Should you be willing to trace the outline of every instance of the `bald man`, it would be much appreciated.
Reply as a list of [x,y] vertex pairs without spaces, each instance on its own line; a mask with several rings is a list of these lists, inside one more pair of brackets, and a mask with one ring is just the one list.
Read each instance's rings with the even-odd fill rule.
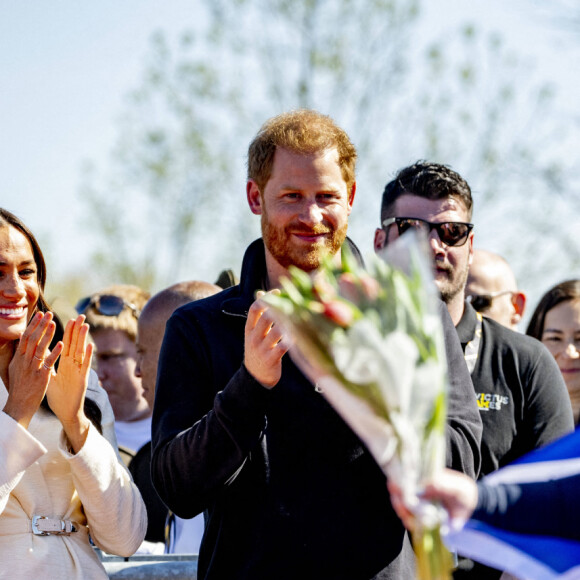
[[199,300],[220,292],[222,288],[214,284],[201,281],[189,281],[178,283],[163,290],[152,297],[146,304],[139,319],[137,342],[137,365],[135,371],[136,376],[141,378],[144,396],[153,409],[158,360],[167,320],[177,308],[195,300]]
[[[222,288],[216,285],[201,281],[188,281],[175,284],[157,293],[145,305],[138,320],[137,344],[137,362],[134,374],[140,378],[145,398],[153,409],[158,360],[167,320],[176,309],[190,302],[204,298],[220,292]],[[204,526],[203,513],[190,520],[183,520],[170,513],[168,518],[169,528],[169,536],[166,540],[166,553],[198,553]],[[148,507],[154,505],[157,512],[161,505],[164,524],[168,513],[155,491],[150,476],[151,446],[149,442],[146,447],[142,448],[132,462],[130,469]]]
[[470,266],[465,292],[467,299],[471,301],[472,306],[483,315],[496,321],[512,330],[516,330],[524,312],[526,301],[526,295],[517,289],[517,283],[513,272],[506,260],[499,255],[489,251],[474,249],[473,260]]

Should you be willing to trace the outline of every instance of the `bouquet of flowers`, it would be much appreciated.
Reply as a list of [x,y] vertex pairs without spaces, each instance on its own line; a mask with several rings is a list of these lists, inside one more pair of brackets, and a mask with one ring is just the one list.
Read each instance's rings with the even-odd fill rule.
[[[444,465],[447,386],[447,372],[442,329],[435,302],[435,289],[425,255],[413,234],[400,239],[389,257],[391,264],[377,258],[366,271],[343,249],[341,267],[328,260],[312,276],[296,268],[290,270],[291,277],[283,279],[280,293],[269,293],[262,297],[276,312],[281,322],[292,335],[295,343],[290,351],[293,359],[364,443],[389,479],[401,488],[408,504],[416,504],[420,485]],[[442,580],[450,578],[451,557],[442,542],[440,533],[441,511],[436,505],[422,503],[416,508],[417,524],[412,537],[417,560],[417,578],[421,580]],[[404,262],[406,267],[398,267],[392,263],[395,256]]]

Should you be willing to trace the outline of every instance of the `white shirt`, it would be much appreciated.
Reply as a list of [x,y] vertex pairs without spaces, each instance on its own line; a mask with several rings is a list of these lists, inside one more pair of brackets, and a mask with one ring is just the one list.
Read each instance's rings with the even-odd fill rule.
[[151,424],[152,418],[150,416],[144,419],[129,422],[121,421],[115,421],[115,429],[118,445],[125,447],[135,452],[137,452],[143,445],[151,440]]
[[199,549],[204,530],[204,515],[201,513],[191,519],[183,519],[174,515],[170,531],[169,541],[166,552],[172,554],[199,554]]

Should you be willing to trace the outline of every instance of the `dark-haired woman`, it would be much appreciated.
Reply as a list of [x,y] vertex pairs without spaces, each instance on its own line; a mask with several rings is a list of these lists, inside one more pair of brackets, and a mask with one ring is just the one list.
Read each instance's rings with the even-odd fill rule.
[[551,288],[544,294],[531,317],[526,333],[542,341],[554,357],[564,378],[570,399],[576,425],[580,425],[580,279],[571,279],[560,283]]
[[0,556],[0,577],[28,578],[106,579],[107,575],[88,539],[107,552],[129,557],[140,546],[146,532],[146,513],[142,499],[115,450],[112,411],[106,395],[90,370],[92,347],[86,343],[88,328],[82,316],[68,322],[64,332],[48,308],[42,294],[46,276],[44,259],[34,236],[16,216],[0,208]]

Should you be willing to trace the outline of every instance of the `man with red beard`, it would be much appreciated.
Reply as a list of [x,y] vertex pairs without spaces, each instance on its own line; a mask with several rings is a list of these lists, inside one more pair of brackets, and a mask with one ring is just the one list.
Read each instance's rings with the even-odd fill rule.
[[[558,368],[548,351],[537,341],[509,329],[475,311],[465,299],[465,289],[473,253],[472,195],[469,185],[458,173],[443,164],[419,162],[399,171],[393,180],[386,185],[381,204],[381,227],[375,231],[375,251],[379,251],[410,229],[425,231],[432,256],[434,280],[447,307],[458,334],[472,379],[483,424],[481,477],[486,475],[532,450],[563,436],[574,428],[569,400]],[[498,579],[502,572],[462,559],[453,578]]]
[[[307,272],[315,270],[326,255],[340,259],[341,247],[347,243],[355,255],[361,256],[345,234],[355,195],[355,150],[348,136],[330,118],[313,111],[303,110],[280,115],[266,122],[248,148],[247,199],[252,213],[261,216],[262,236],[246,249],[239,285],[176,310],[168,322],[160,356],[153,419],[152,477],[160,497],[179,516],[187,519],[205,511],[206,526],[199,553],[198,574],[199,580],[394,579],[413,578],[414,559],[407,535],[389,502],[384,475],[354,434],[286,355],[291,344],[256,293],[275,289],[292,264]],[[448,464],[474,476],[479,464],[478,442],[481,426],[473,393],[453,326],[445,311],[452,384],[448,437]]]

